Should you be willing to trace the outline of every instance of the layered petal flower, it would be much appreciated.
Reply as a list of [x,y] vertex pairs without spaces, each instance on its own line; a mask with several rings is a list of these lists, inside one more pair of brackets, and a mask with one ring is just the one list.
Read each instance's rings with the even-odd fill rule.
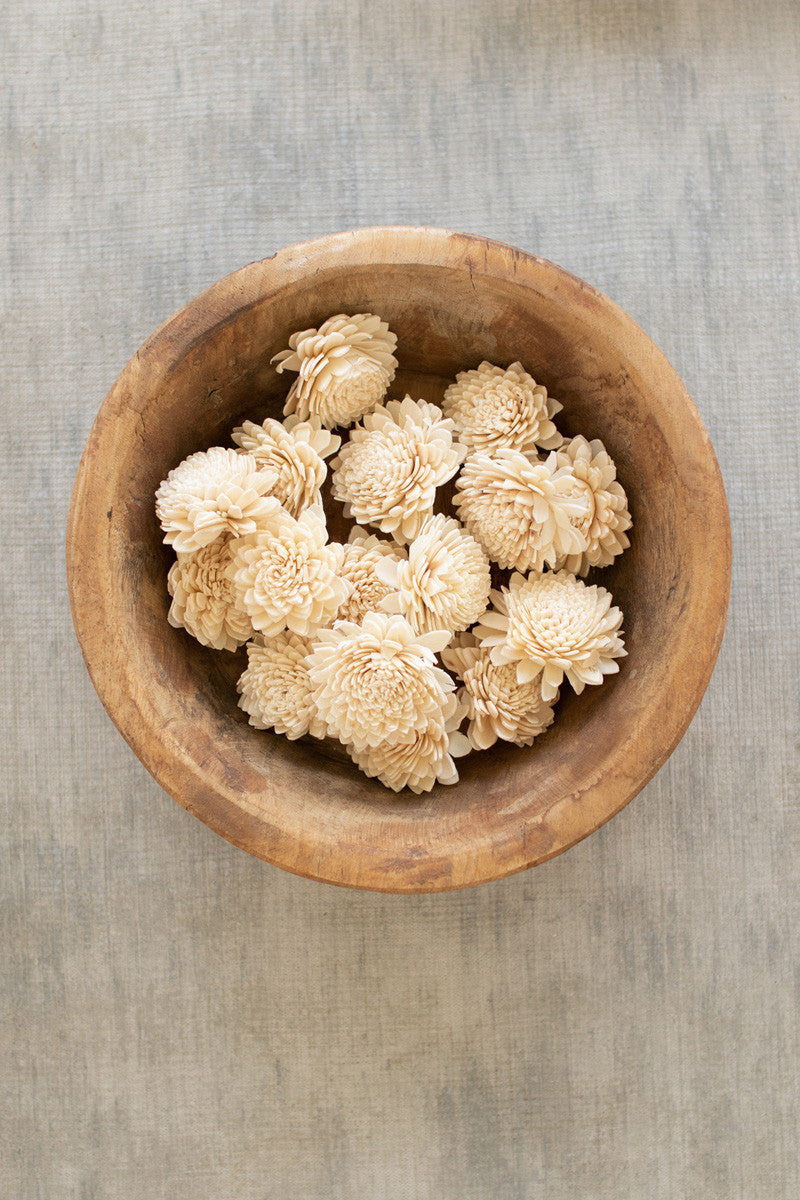
[[368,777],[375,777],[388,788],[397,791],[407,788],[416,794],[430,791],[435,784],[450,785],[458,783],[458,773],[453,759],[469,751],[470,745],[462,735],[453,731],[464,715],[455,694],[447,697],[440,720],[432,722],[423,729],[412,734],[408,740],[400,742],[383,742],[376,746],[348,747],[354,762]]
[[179,554],[168,575],[168,588],[172,601],[168,616],[169,624],[176,628],[184,628],[202,644],[215,649],[232,651],[247,641],[252,634],[252,624],[247,614],[241,607],[230,575],[232,538],[223,536],[197,550]]
[[453,422],[443,418],[439,408],[422,400],[414,401],[407,395],[403,401],[391,401],[366,415],[332,462],[332,485],[334,498],[344,503],[344,514],[363,524],[373,524],[402,543],[415,538],[427,516],[432,513],[436,490],[456,473],[465,453],[465,449],[453,442]]
[[581,525],[588,511],[588,498],[583,494],[574,494],[572,468],[558,465],[554,452],[541,462],[515,450],[500,450],[494,455],[475,453],[468,456],[457,482],[457,492],[454,503],[465,526],[484,548],[491,559],[502,567],[525,571],[554,564],[561,555],[583,553],[587,545],[587,536]]
[[336,614],[337,619],[352,621],[360,624],[367,612],[380,611],[381,603],[392,591],[392,584],[384,581],[377,571],[383,561],[400,562],[405,556],[404,550],[395,543],[380,539],[357,525],[351,532],[348,542],[344,547],[341,576],[350,586],[350,592]]
[[383,611],[400,612],[419,634],[436,629],[446,629],[452,633],[465,629],[480,617],[487,605],[491,584],[489,561],[482,547],[457,521],[440,514],[426,519],[417,536],[409,546],[407,559],[387,560],[378,565],[378,575],[394,589],[381,604]]
[[581,435],[564,442],[556,452],[556,461],[559,467],[571,469],[573,480],[568,489],[573,496],[585,498],[587,511],[583,518],[572,518],[586,538],[587,546],[583,552],[564,554],[555,565],[577,575],[585,576],[591,567],[606,567],[631,544],[625,532],[632,524],[625,492],[616,479],[616,467],[599,438],[590,442]]
[[445,646],[450,637],[445,631],[416,636],[405,618],[370,612],[365,615],[361,625],[346,621],[337,621],[334,629],[323,629],[318,634],[309,659],[309,666],[317,708],[331,735],[359,750],[386,742],[404,742],[441,719],[447,697],[455,688],[449,675],[436,665],[435,652]]
[[260,426],[248,420],[232,431],[232,440],[255,460],[261,470],[266,469],[275,473],[275,479],[271,493],[292,516],[297,517],[304,508],[322,505],[320,488],[327,474],[325,459],[339,448],[341,439],[323,428],[318,416],[302,421],[295,415],[287,418],[284,424],[268,417]]
[[279,502],[269,494],[275,481],[274,471],[260,469],[256,460],[229,448],[213,447],[206,451],[194,453],[171,471],[156,491],[156,514],[165,533],[164,542],[173,545],[177,552],[187,552],[199,549],[226,533],[238,537],[254,532],[279,506]]
[[478,750],[487,749],[499,739],[524,746],[530,746],[535,738],[553,723],[554,715],[552,704],[542,699],[540,677],[536,677],[530,682],[520,683],[517,678],[516,664],[507,663],[499,665],[491,661],[489,647],[480,645],[472,635],[464,635],[459,645],[445,649],[441,656],[444,665],[462,679],[464,686],[457,694],[464,705],[469,724],[467,734],[471,746]]
[[278,372],[289,370],[298,372],[287,398],[283,413],[297,413],[301,420],[315,414],[326,427],[349,426],[382,400],[396,372],[397,361],[394,355],[397,340],[384,321],[371,313],[350,315],[340,314],[331,317],[320,326],[295,333],[289,338],[289,348],[272,357]]
[[259,635],[247,645],[248,665],[238,682],[239,706],[249,715],[249,723],[258,729],[272,729],[292,740],[309,733],[317,737],[324,737],[324,727],[317,714],[307,663],[310,644],[308,639],[288,632],[267,640]]
[[481,644],[489,648],[492,662],[498,665],[512,663],[516,665],[517,679],[522,685],[539,678],[542,698],[546,703],[554,700],[564,677],[579,694],[587,684],[601,684],[605,675],[619,671],[617,659],[625,655],[621,631],[622,612],[612,605],[612,595],[603,587],[589,586],[568,571],[542,573],[533,573],[527,578],[515,573],[511,578],[509,588],[491,594],[494,606],[484,614],[474,632]]
[[459,440],[471,451],[493,452],[504,448],[535,452],[537,446],[551,451],[564,440],[551,419],[563,406],[548,394],[545,387],[536,383],[519,362],[514,362],[506,369],[484,361],[477,369],[460,372],[445,392],[442,405],[445,415],[453,419],[459,434]]
[[269,527],[240,539],[233,548],[232,576],[241,605],[250,617],[254,628],[270,639],[287,629],[305,637],[331,622],[348,593],[348,585],[339,576],[343,548],[337,544],[327,545],[327,530],[321,513],[314,508],[304,510],[296,521],[280,507]]

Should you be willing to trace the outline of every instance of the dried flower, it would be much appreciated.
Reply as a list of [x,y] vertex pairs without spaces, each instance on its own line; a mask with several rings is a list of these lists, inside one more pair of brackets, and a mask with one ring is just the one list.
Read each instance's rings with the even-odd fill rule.
[[504,448],[533,452],[537,446],[551,451],[563,441],[551,418],[564,406],[548,395],[545,387],[536,383],[519,362],[514,362],[506,370],[484,360],[477,369],[460,372],[445,392],[442,403],[445,415],[453,419],[459,432],[459,440],[471,450],[491,452]]
[[443,418],[439,408],[422,400],[415,402],[407,395],[402,402],[391,401],[365,416],[362,423],[351,432],[350,439],[332,462],[333,474],[332,484],[334,497],[345,504],[344,513],[361,523],[370,523],[391,534],[398,542],[409,541],[416,537],[426,517],[432,512],[436,489],[455,474],[466,450],[453,442],[453,422]]
[[233,549],[233,577],[241,605],[249,615],[255,629],[270,639],[287,629],[306,637],[331,621],[348,593],[348,585],[338,577],[342,556],[342,547],[336,544],[326,545],[327,533],[323,517],[316,508],[305,509],[296,520],[280,508],[267,528],[238,540]]
[[311,417],[305,422],[295,415],[287,418],[284,424],[268,417],[260,426],[248,420],[231,432],[233,441],[255,459],[260,469],[269,469],[277,475],[271,492],[292,516],[297,517],[304,508],[322,504],[320,488],[327,474],[327,468],[324,459],[338,449],[341,439],[323,428],[318,417]]
[[424,635],[415,635],[410,625],[401,617],[367,612],[360,626],[348,621],[338,621],[334,629],[320,630],[308,660],[317,708],[331,735],[354,745],[357,750],[387,742],[406,741],[441,717],[447,695],[455,689],[452,679],[436,665],[435,653],[447,644],[450,635],[441,631]]
[[384,582],[377,573],[378,565],[385,560],[396,562],[404,558],[404,551],[395,543],[380,539],[355,525],[345,546],[340,575],[350,586],[350,592],[336,614],[336,619],[352,621],[359,625],[367,612],[380,610],[380,603],[392,592],[392,585]]
[[358,749],[351,745],[348,749],[354,761],[366,775],[376,777],[388,788],[398,792],[405,787],[417,794],[431,790],[435,784],[450,785],[457,783],[459,777],[453,758],[467,753],[471,748],[464,736],[453,731],[463,717],[463,711],[455,695],[446,697],[446,703],[440,719],[413,734],[408,741],[383,743]]
[[528,747],[554,720],[553,705],[542,700],[539,676],[526,683],[518,682],[516,666],[510,663],[496,664],[491,661],[489,647],[481,646],[472,635],[463,635],[458,644],[445,649],[441,656],[444,665],[463,680],[464,686],[458,694],[465,707],[469,724],[467,736],[472,747],[478,750],[488,749],[499,739]]
[[309,733],[316,737],[324,737],[324,726],[320,721],[313,701],[311,684],[306,661],[310,646],[309,640],[292,633],[284,633],[266,641],[260,634],[247,645],[248,665],[238,682],[237,689],[240,694],[239,705],[249,716],[249,723],[257,729],[272,729],[292,740]]
[[621,485],[616,480],[616,467],[600,440],[587,441],[583,436],[578,436],[563,443],[556,453],[557,466],[571,468],[574,482],[570,485],[571,494],[585,497],[588,511],[578,522],[579,528],[586,537],[588,545],[583,552],[563,555],[555,565],[583,577],[591,567],[606,567],[631,544],[625,532],[631,525],[626,495]]
[[516,573],[511,577],[509,588],[492,594],[494,609],[487,610],[475,630],[476,637],[490,649],[494,664],[515,663],[518,682],[525,684],[540,676],[542,699],[548,702],[554,699],[564,676],[579,694],[587,684],[601,684],[604,676],[619,671],[616,659],[625,655],[620,627],[623,619],[620,609],[611,606],[612,596],[605,588],[587,585],[565,570],[540,575],[532,573],[527,579]]
[[417,536],[409,547],[407,559],[383,561],[377,569],[380,578],[395,589],[381,604],[383,611],[400,612],[416,632],[425,633],[435,629],[446,629],[452,633],[466,629],[483,613],[487,605],[491,582],[489,562],[481,546],[457,521],[440,514],[426,519]]
[[581,552],[586,548],[586,536],[578,524],[587,511],[588,501],[585,495],[572,495],[572,475],[570,467],[559,467],[553,452],[543,463],[514,450],[502,450],[493,455],[474,453],[467,458],[456,485],[458,490],[454,503],[467,529],[481,543],[491,559],[502,567],[520,570],[541,569],[546,564],[552,566],[560,555]]
[[206,451],[192,454],[169,473],[156,492],[156,514],[165,533],[164,543],[173,544],[176,552],[189,552],[209,544],[222,534],[229,533],[236,537],[253,532],[278,508],[278,501],[268,495],[275,481],[274,472],[262,470],[254,459],[228,448],[213,447]]
[[239,607],[234,587],[229,573],[231,565],[231,537],[223,536],[197,550],[179,554],[169,571],[167,583],[172,602],[168,615],[168,621],[174,628],[184,628],[202,644],[218,650],[234,650],[248,640],[252,633],[252,624],[246,613]]
[[340,314],[330,317],[317,329],[312,328],[295,333],[289,339],[290,349],[282,351],[271,359],[279,373],[286,369],[299,372],[287,398],[283,413],[296,413],[303,419],[314,413],[328,427],[350,425],[382,400],[395,374],[397,363],[394,353],[397,340],[384,321],[372,314],[362,313],[351,316]]

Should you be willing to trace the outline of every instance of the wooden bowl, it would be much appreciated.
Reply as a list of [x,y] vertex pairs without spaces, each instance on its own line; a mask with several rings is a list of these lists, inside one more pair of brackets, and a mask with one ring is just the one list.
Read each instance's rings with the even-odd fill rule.
[[[659,350],[625,313],[592,287],[546,261],[487,239],[430,228],[375,228],[334,235],[286,249],[222,279],[159,328],[128,364],[100,408],[77,474],[68,526],[67,563],[74,624],[92,679],[109,714],[144,765],[177,801],[234,844],[291,872],[341,885],[393,892],[439,891],[478,884],[542,863],[591,833],[620,810],[658,770],[683,735],[707,686],[724,630],[730,575],[730,528],[722,480],[707,433],[682,384]],[[378,312],[398,335],[400,367],[392,392],[437,399],[459,369],[520,360],[565,406],[557,421],[564,432],[603,438],[627,490],[634,522],[631,549],[597,577],[623,609],[628,654],[617,675],[575,697],[566,686],[554,726],[529,749],[502,745],[460,761],[461,782],[420,797],[392,793],[365,776],[326,743],[299,743],[251,728],[237,705],[235,683],[244,655],[210,651],[167,623],[166,575],[173,553],[163,545],[154,513],[154,491],[170,469],[191,452],[227,442],[229,431],[244,416],[280,415],[288,383],[268,365],[294,330],[310,327],[338,312]]]

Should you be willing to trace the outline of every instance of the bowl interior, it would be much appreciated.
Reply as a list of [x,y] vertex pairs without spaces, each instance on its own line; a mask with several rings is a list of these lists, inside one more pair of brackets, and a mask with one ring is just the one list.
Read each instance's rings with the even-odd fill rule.
[[[78,478],[70,530],[70,573],[76,624],[95,683],[111,714],[142,760],[171,794],[231,841],[290,870],[338,883],[392,890],[436,890],[498,877],[556,854],[612,816],[656,770],[684,731],[705,687],[721,636],[727,593],[727,516],[718,471],[705,431],[678,378],[646,336],[604,297],[550,264],[476,239],[448,241],[415,253],[398,235],[393,248],[345,243],[337,254],[333,238],[244,269],[201,296],[152,337],[112,389],[93,431]],[[400,370],[390,393],[437,400],[458,371],[487,360],[504,365],[518,359],[565,407],[556,420],[563,432],[601,438],[616,463],[632,512],[631,548],[612,566],[589,579],[609,589],[623,612],[627,656],[618,675],[576,697],[565,686],[554,726],[529,749],[502,745],[459,761],[460,784],[421,796],[393,793],[359,773],[335,743],[297,742],[252,729],[237,705],[235,686],[244,656],[206,650],[167,622],[166,575],[173,553],[163,545],[154,512],[154,491],[167,472],[192,451],[229,442],[230,429],[244,417],[280,416],[291,377],[277,375],[268,362],[293,333],[338,312],[378,312],[397,334]],[[340,530],[332,506],[332,537]]]

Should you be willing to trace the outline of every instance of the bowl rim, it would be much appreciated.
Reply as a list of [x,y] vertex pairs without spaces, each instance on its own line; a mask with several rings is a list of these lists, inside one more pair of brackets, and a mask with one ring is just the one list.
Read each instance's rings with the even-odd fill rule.
[[[108,392],[93,423],[75,478],[67,526],[66,547],[67,580],[74,627],[92,682],[111,719],[156,781],[178,802],[231,843],[294,874],[347,887],[397,893],[449,891],[503,878],[555,857],[602,826],[631,801],[667,760],[688,728],[708,685],[724,634],[730,590],[731,562],[730,520],[721,473],[707,431],[681,380],[660,350],[628,314],[596,288],[549,261],[494,239],[430,226],[370,226],[297,243],[224,276],[164,321],[136,352]],[[701,604],[706,641],[682,656],[683,703],[664,714],[649,754],[634,756],[638,770],[620,779],[596,778],[564,802],[564,835],[544,853],[526,847],[525,839],[502,860],[480,838],[451,852],[451,874],[431,882],[413,859],[387,879],[369,871],[353,846],[334,859],[322,853],[299,865],[289,837],[265,823],[243,794],[218,795],[219,803],[206,810],[195,799],[203,783],[196,763],[176,754],[176,745],[135,697],[119,703],[118,666],[109,647],[109,598],[92,572],[83,570],[88,541],[101,562],[107,523],[105,505],[89,488],[93,456],[124,409],[131,411],[130,396],[156,359],[161,371],[184,357],[195,344],[248,308],[285,286],[288,278],[301,279],[323,262],[341,269],[378,261],[395,264],[468,268],[471,276],[489,275],[535,289],[545,273],[575,302],[587,305],[616,328],[628,355],[665,374],[703,450],[708,472],[709,581]],[[631,744],[643,736],[640,728],[629,735]],[[653,722],[643,724],[652,737]]]

